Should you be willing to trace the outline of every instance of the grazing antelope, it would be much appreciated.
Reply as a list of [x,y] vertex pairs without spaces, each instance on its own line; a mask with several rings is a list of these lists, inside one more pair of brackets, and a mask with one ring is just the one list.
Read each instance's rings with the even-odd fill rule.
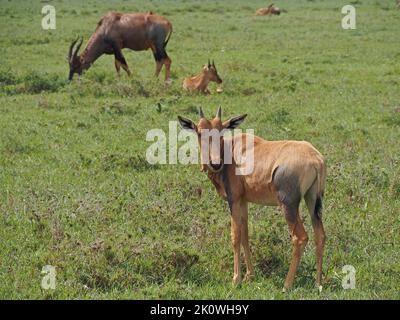
[[282,10],[277,7],[274,7],[274,4],[272,4],[267,7],[268,8],[261,8],[255,11],[257,16],[267,15],[269,14],[280,15],[281,11]]
[[211,64],[209,59],[208,64],[204,66],[202,72],[195,76],[188,78],[184,79],[183,84],[183,89],[190,91],[198,91],[207,94],[211,93],[208,87],[209,82],[213,81],[221,85],[222,80],[218,74],[214,61],[213,60]]
[[[284,285],[284,290],[291,287],[302,255],[308,240],[308,236],[304,228],[299,212],[300,200],[304,198],[310,214],[315,235],[316,253],[316,285],[320,287],[322,270],[322,263],[325,240],[325,234],[322,219],[322,200],[324,192],[326,173],[326,168],[323,156],[310,143],[303,141],[268,141],[256,136],[247,134],[238,134],[229,138],[218,135],[219,143],[211,143],[203,135],[213,129],[220,133],[228,129],[233,129],[243,122],[247,115],[238,116],[225,121],[221,121],[221,106],[214,119],[208,121],[200,107],[200,121],[196,124],[191,120],[178,115],[179,124],[185,129],[198,134],[201,153],[202,171],[205,171],[221,197],[228,202],[231,215],[231,237],[234,255],[234,263],[233,284],[240,283],[240,245],[243,245],[246,270],[245,281],[253,275],[248,235],[248,202],[271,206],[280,206],[284,214],[293,243],[292,259]],[[238,175],[236,171],[238,167],[237,155],[246,159],[249,154],[253,155],[253,171],[246,175]],[[249,139],[255,143],[248,144],[244,142]]]
[[82,37],[73,52],[74,47],[78,40],[77,38],[70,46],[69,51],[69,65],[70,67],[69,80],[72,80],[74,73],[81,75],[83,71],[87,69],[103,54],[113,54],[115,57],[115,67],[118,74],[121,66],[130,76],[130,71],[122,52],[122,48],[128,48],[135,51],[140,51],[150,49],[152,50],[156,63],[156,68],[155,75],[158,76],[163,65],[165,65],[165,80],[168,81],[170,77],[170,70],[171,60],[168,56],[165,49],[172,32],[172,25],[167,19],[161,16],[155,15],[151,12],[145,13],[126,13],[126,14],[110,12],[103,16],[99,22],[95,31],[90,38],[86,47],[80,55],[77,54],[82,44],[83,39]]

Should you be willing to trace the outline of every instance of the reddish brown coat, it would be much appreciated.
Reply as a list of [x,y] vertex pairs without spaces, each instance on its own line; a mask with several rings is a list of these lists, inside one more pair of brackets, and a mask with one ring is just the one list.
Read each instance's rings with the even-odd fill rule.
[[151,12],[143,13],[123,13],[109,12],[99,22],[95,31],[90,38],[85,48],[79,56],[78,52],[83,40],[78,45],[72,55],[72,50],[77,41],[73,42],[70,47],[69,55],[70,71],[70,81],[75,73],[80,74],[87,69],[103,54],[113,54],[115,57],[115,66],[118,74],[121,66],[129,75],[130,73],[127,63],[122,53],[122,49],[127,48],[136,51],[152,49],[156,63],[156,77],[164,64],[166,68],[166,81],[170,76],[170,69],[171,61],[166,52],[165,49],[172,31],[172,25],[167,19],[161,16],[155,15]]

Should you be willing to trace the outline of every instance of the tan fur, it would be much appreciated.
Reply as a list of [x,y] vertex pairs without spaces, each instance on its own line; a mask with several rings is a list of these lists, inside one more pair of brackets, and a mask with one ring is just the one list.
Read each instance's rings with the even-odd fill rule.
[[[316,179],[321,182],[319,188],[319,192],[323,191],[325,178],[325,166],[323,157],[311,144],[305,141],[267,141],[254,135],[254,160],[255,158],[254,171],[248,175],[235,175],[233,169],[229,178],[233,188],[234,200],[244,200],[250,202],[271,206],[279,206],[280,204],[273,186],[272,175],[275,169],[280,165],[284,165],[299,173],[301,195],[304,196]],[[218,187],[222,197],[226,198],[222,182],[218,174],[207,168],[209,177]],[[246,152],[246,142],[247,134],[241,134],[230,138],[225,138],[225,143],[232,143],[228,140],[237,140],[242,139],[243,156]],[[197,127],[201,130],[205,127],[201,124]]]
[[274,7],[272,3],[269,7],[265,8],[261,8],[256,10],[256,16],[268,15],[269,14],[278,15],[282,12],[281,11],[278,7]]
[[[316,285],[320,286],[322,270],[322,261],[325,239],[325,233],[322,223],[321,217],[317,216],[315,211],[317,198],[321,200],[324,192],[326,175],[326,167],[324,159],[320,152],[307,141],[268,141],[256,136],[251,136],[247,134],[239,134],[229,138],[222,138],[224,143],[233,145],[233,155],[236,151],[235,146],[241,146],[239,154],[244,155],[252,151],[254,155],[254,171],[247,175],[238,175],[234,172],[238,165],[237,157],[233,159],[232,164],[224,164],[216,168],[212,165],[223,160],[222,147],[219,152],[211,148],[209,152],[210,164],[202,164],[202,171],[206,171],[209,178],[222,198],[230,202],[231,212],[231,234],[234,253],[234,269],[233,284],[240,283],[240,243],[243,247],[247,271],[245,279],[252,278],[253,272],[250,256],[247,221],[248,202],[269,206],[280,206],[285,214],[293,244],[293,251],[291,263],[284,287],[286,289],[291,287],[305,246],[308,240],[308,236],[305,230],[298,211],[298,203],[296,208],[287,203],[281,197],[282,188],[296,192],[297,187],[301,197],[305,199],[312,219],[315,234],[317,265]],[[192,130],[199,134],[206,129],[209,130],[216,129],[220,131],[226,128],[234,128],[244,120],[245,115],[222,122],[219,117],[209,120],[202,117],[197,125],[190,120],[179,116],[180,124],[186,129]],[[275,181],[274,175],[279,169],[290,177],[295,177],[296,185],[279,185],[282,181]],[[254,143],[247,150],[246,143],[247,139],[253,139]],[[293,181],[289,179],[284,183],[289,184]],[[229,190],[225,189],[227,181]],[[292,192],[285,194],[290,197]],[[200,149],[202,145],[199,137]]]
[[214,63],[204,66],[201,73],[195,76],[188,78],[184,79],[183,84],[183,89],[190,91],[194,91],[201,92],[206,94],[210,94],[208,87],[209,82],[213,81],[219,84],[222,83],[222,79],[219,76]]

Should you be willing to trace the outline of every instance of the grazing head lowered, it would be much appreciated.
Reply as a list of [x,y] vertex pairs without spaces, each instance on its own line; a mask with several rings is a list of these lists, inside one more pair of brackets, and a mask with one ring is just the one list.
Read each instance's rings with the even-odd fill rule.
[[74,73],[79,73],[77,74],[81,75],[83,70],[82,65],[78,53],[83,41],[83,38],[81,38],[74,51],[74,48],[79,39],[79,36],[76,40],[71,43],[69,50],[68,58],[69,64],[69,75],[68,80],[72,80]]
[[172,25],[166,18],[156,15],[151,12],[141,13],[124,13],[109,12],[101,18],[94,32],[90,38],[85,48],[79,56],[78,52],[82,43],[82,38],[75,50],[73,49],[78,40],[73,41],[69,50],[69,65],[70,67],[69,80],[72,80],[74,73],[80,74],[87,69],[103,54],[110,54],[114,55],[115,61],[115,67],[119,76],[121,66],[130,76],[130,71],[121,49],[127,48],[136,51],[141,51],[151,49],[156,63],[156,69],[155,74],[157,77],[164,65],[165,67],[165,79],[169,82],[171,61],[166,52],[166,47],[172,32]]
[[[325,233],[322,221],[322,203],[324,192],[326,176],[326,167],[324,159],[320,152],[309,143],[305,141],[268,141],[248,133],[242,133],[227,137],[223,137],[222,133],[227,129],[234,129],[245,119],[246,115],[235,117],[225,121],[221,121],[221,107],[214,119],[207,120],[200,108],[200,121],[196,124],[188,118],[178,117],[180,124],[184,129],[189,130],[198,135],[201,153],[202,167],[218,193],[228,203],[231,215],[231,237],[234,256],[233,284],[238,284],[241,280],[240,255],[241,245],[244,250],[244,258],[247,270],[245,280],[249,280],[253,275],[253,270],[248,235],[248,202],[269,206],[278,206],[282,209],[292,241],[292,256],[290,265],[284,285],[285,290],[292,286],[299,263],[308,239],[299,211],[300,201],[304,199],[310,215],[315,236],[316,252],[316,285],[320,288],[322,273],[322,263],[325,240]],[[245,173],[237,170],[241,163],[237,160],[242,158],[247,166],[250,162],[252,170]],[[210,142],[210,136],[205,133],[215,131],[216,140]],[[225,149],[228,144],[231,148]]]
[[206,94],[210,94],[208,87],[209,82],[216,82],[217,84],[221,84],[222,80],[217,71],[214,61],[211,63],[209,59],[207,64],[203,66],[202,72],[195,76],[188,78],[184,79],[183,84],[183,89],[190,91],[198,91]]

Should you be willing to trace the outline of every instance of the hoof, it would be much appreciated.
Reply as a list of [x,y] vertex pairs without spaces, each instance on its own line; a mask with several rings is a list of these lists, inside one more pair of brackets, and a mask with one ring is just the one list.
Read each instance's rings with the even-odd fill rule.
[[234,277],[232,281],[232,285],[235,287],[236,287],[240,284],[241,280],[240,277]]
[[290,286],[286,284],[285,284],[282,290],[282,293],[285,293],[290,291],[291,286]]
[[252,274],[246,274],[243,280],[245,282],[249,282],[254,278],[254,274],[250,273]]

